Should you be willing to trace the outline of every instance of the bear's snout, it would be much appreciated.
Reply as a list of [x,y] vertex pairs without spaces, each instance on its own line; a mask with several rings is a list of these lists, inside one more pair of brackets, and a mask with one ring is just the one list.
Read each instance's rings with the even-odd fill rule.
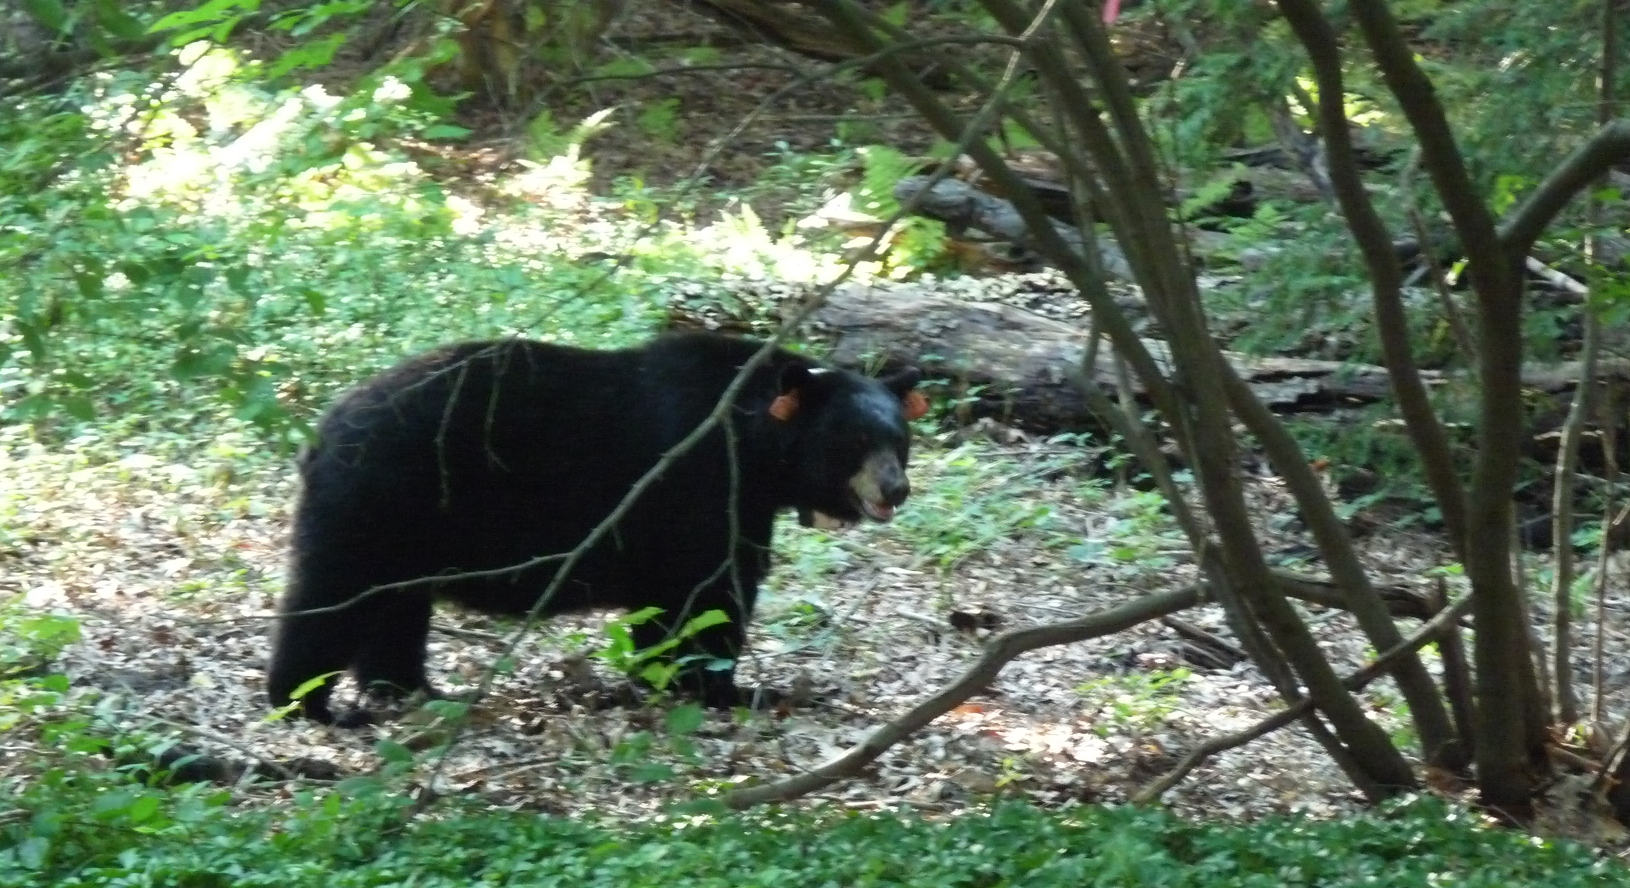
[[860,470],[850,481],[850,489],[861,512],[876,521],[885,522],[892,519],[895,507],[903,503],[910,493],[910,487],[903,466],[895,452],[881,449],[867,459]]
[[910,496],[911,490],[909,482],[903,470],[896,466],[884,477],[879,479],[879,490],[883,502],[890,506],[897,506],[901,504]]

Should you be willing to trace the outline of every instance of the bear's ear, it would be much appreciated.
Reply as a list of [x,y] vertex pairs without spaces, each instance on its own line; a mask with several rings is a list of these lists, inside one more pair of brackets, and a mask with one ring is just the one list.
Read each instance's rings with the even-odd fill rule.
[[780,394],[770,402],[768,413],[774,418],[783,422],[790,421],[799,411],[801,404],[801,391],[809,383],[811,374],[808,367],[801,365],[788,365],[781,370],[778,382]]
[[930,408],[929,398],[921,392],[916,390],[908,391],[902,401],[904,415],[909,420],[915,421],[927,415]]
[[928,399],[923,393],[914,388],[922,379],[921,371],[914,367],[909,367],[881,380],[883,384],[901,400],[904,413],[908,420],[918,420],[928,413],[930,406]]

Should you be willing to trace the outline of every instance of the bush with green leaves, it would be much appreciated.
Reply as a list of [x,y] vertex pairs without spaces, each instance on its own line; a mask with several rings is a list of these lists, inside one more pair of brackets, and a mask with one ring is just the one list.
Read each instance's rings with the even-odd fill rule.
[[55,707],[69,690],[67,676],[52,672],[52,664],[65,647],[79,640],[79,623],[74,617],[63,614],[41,612],[24,606],[18,596],[0,604],[0,732],[9,731],[34,714]]
[[415,814],[408,797],[388,789],[391,779],[350,783],[342,792],[296,792],[291,804],[274,809],[233,809],[225,792],[201,786],[166,792],[131,784],[118,774],[63,767],[24,781],[13,778],[0,786],[0,804],[17,814],[0,819],[0,886],[184,885],[189,886],[463,886],[483,884],[606,886],[610,888],[737,886],[1158,886],[1206,888],[1408,886],[1603,888],[1630,885],[1630,871],[1575,845],[1492,828],[1463,811],[1421,799],[1371,815],[1327,822],[1275,817],[1249,824],[1192,823],[1160,810],[1104,807],[1049,811],[1011,802],[950,815],[846,811],[834,807],[727,814],[704,802],[635,822],[496,811],[449,801],[427,816]]
[[[0,139],[15,147],[0,177],[0,262],[26,272],[0,278],[0,418],[64,430],[113,415],[184,417],[216,427],[228,417],[300,436],[305,418],[333,392],[412,351],[448,340],[520,332],[593,344],[620,342],[653,329],[658,316],[652,286],[614,269],[564,260],[565,251],[584,247],[551,234],[560,214],[579,211],[582,171],[546,168],[508,183],[511,211],[493,223],[484,208],[444,190],[424,169],[388,147],[399,135],[445,136],[416,86],[388,77],[367,80],[347,95],[331,95],[322,88],[272,89],[228,50],[189,47],[181,75],[155,80],[128,74],[85,80],[72,94],[84,111],[41,100],[13,100],[0,116]],[[529,213],[525,201],[550,189],[575,193],[565,209],[548,200]],[[198,409],[220,395],[221,409]]]

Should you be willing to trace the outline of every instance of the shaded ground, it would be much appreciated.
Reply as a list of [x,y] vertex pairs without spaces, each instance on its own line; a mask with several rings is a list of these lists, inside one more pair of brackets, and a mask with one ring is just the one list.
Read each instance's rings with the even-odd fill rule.
[[[745,670],[783,686],[808,680],[826,699],[784,717],[711,714],[693,737],[697,755],[688,761],[665,741],[665,708],[588,708],[584,704],[618,679],[580,654],[601,646],[600,619],[557,620],[521,645],[517,667],[475,711],[473,728],[446,763],[437,788],[478,792],[500,804],[565,811],[586,807],[634,812],[658,798],[680,798],[720,781],[778,777],[820,764],[957,675],[979,654],[982,635],[952,628],[952,611],[989,611],[1007,628],[1066,619],[1192,580],[1189,558],[1149,497],[1083,476],[1084,450],[1008,435],[1002,444],[975,437],[923,453],[914,469],[919,496],[892,526],[857,529],[835,537],[787,525],[780,538],[781,559],[752,634],[754,653]],[[427,746],[411,719],[351,733],[266,720],[262,681],[271,608],[278,590],[293,468],[277,462],[235,478],[229,472],[246,461],[228,445],[181,465],[145,457],[136,441],[128,458],[94,465],[75,455],[28,452],[13,443],[5,466],[12,537],[0,557],[0,593],[22,593],[31,607],[74,613],[85,635],[62,661],[76,688],[106,690],[126,727],[152,726],[154,719],[191,727],[189,741],[226,756],[314,757],[352,775],[377,769],[376,736]],[[1204,672],[1159,685],[1181,662],[1176,634],[1155,624],[1101,640],[1035,652],[1011,665],[992,688],[884,758],[862,778],[821,796],[860,805],[952,806],[997,792],[1022,794],[1047,805],[1123,799],[1204,738],[1247,726],[1277,708],[1277,697],[1251,666]],[[1322,752],[1294,728],[1206,764],[1168,797],[1180,812],[1229,817],[1295,809],[1330,815],[1359,803]],[[446,690],[474,680],[496,656],[510,625],[443,609],[431,669]],[[1384,531],[1365,540],[1366,557],[1383,581],[1412,583],[1442,557],[1432,539]],[[1344,613],[1311,609],[1312,624],[1343,671],[1359,666],[1366,649]],[[1255,497],[1267,516],[1286,506],[1270,480],[1255,483]],[[1301,543],[1266,519],[1270,550],[1294,555]],[[1404,730],[1387,691],[1371,695],[1382,722]],[[1225,634],[1214,607],[1184,614],[1192,623]],[[670,763],[677,777],[643,784],[652,762]],[[13,745],[5,751],[13,769],[40,752]],[[279,789],[244,786],[247,798],[272,798]],[[1625,638],[1615,631],[1607,640],[1619,663]],[[1614,589],[1611,614],[1626,606],[1622,588]]]

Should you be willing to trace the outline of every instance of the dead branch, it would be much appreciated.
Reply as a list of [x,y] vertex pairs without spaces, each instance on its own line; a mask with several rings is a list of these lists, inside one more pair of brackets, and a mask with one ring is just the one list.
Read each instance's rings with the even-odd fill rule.
[[[901,204],[917,199],[919,210],[925,215],[953,225],[978,229],[1030,250],[1037,250],[1036,238],[1011,201],[988,194],[962,181],[946,179],[926,188],[926,177],[911,176],[902,179],[894,185],[893,193]],[[1106,272],[1120,279],[1133,280],[1133,272],[1123,253],[1108,238],[1098,237],[1099,258]],[[1052,230],[1075,252],[1080,255],[1085,248],[1080,230],[1050,218]]]
[[865,741],[840,756],[805,773],[774,783],[741,789],[724,796],[725,805],[738,810],[767,802],[790,801],[855,775],[884,752],[987,687],[1007,663],[1022,654],[1039,648],[1077,642],[1120,632],[1140,624],[1192,607],[1204,601],[1201,586],[1195,585],[1177,591],[1147,596],[1112,609],[1066,622],[1009,631],[992,640],[981,657],[959,679],[873,732]]
[[[1333,582],[1276,568],[1272,574],[1282,593],[1312,603],[1335,609],[1347,610],[1346,598]],[[1383,586],[1375,590],[1393,617],[1426,620],[1437,614],[1437,609],[1421,594],[1402,586]]]
[[1212,664],[1207,668],[1226,669],[1236,664],[1249,661],[1251,658],[1245,650],[1216,635],[1175,616],[1161,617],[1161,622],[1185,640]]

